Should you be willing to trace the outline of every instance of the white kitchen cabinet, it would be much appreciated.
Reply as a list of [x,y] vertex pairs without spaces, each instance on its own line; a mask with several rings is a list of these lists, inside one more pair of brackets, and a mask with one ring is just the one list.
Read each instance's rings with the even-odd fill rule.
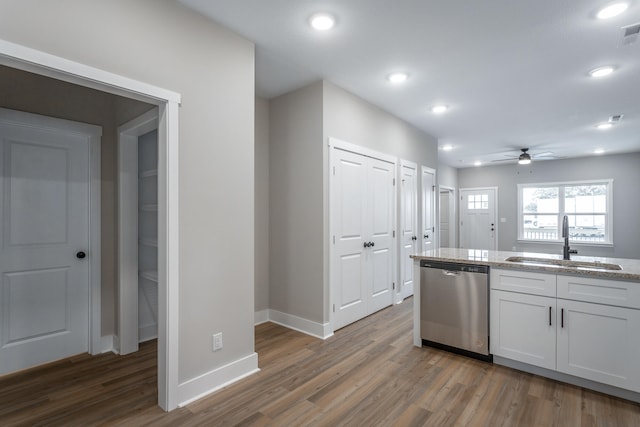
[[490,328],[491,352],[496,355],[549,369],[556,369],[556,302],[555,298],[496,290],[491,290],[491,309]]
[[640,370],[637,365],[640,358],[640,310],[583,302],[557,299],[558,316],[557,333],[557,371],[634,391],[640,392]]
[[640,284],[628,282],[578,276],[570,276],[496,269],[491,269],[491,316],[490,329],[491,351],[494,355],[640,393],[640,370],[637,365],[640,358]]

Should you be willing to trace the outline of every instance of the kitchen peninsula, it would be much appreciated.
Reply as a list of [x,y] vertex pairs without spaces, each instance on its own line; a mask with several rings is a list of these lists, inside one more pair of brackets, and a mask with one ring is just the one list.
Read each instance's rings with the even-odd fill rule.
[[414,273],[414,344],[420,348],[423,344],[421,329],[421,292],[426,284],[421,282],[421,273],[429,262],[442,262],[489,267],[489,336],[490,350],[495,363],[640,402],[640,370],[637,365],[640,355],[640,260],[613,258],[573,256],[571,260],[563,260],[562,254],[549,254],[442,248],[413,255]]

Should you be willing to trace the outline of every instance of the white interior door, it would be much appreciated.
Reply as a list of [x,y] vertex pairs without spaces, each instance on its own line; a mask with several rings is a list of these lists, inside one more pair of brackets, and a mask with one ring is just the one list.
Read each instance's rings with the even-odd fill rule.
[[406,161],[401,161],[400,174],[401,210],[400,239],[400,254],[401,294],[403,299],[413,295],[413,288],[414,284],[413,273],[413,264],[410,255],[417,252],[417,246],[418,226],[417,221],[418,217],[417,194],[418,196],[417,181],[417,164]]
[[332,324],[334,330],[356,321],[393,303],[393,286],[395,273],[396,254],[394,228],[396,219],[395,212],[396,205],[395,182],[396,170],[395,163],[350,150],[335,147],[331,148],[330,207],[330,221],[332,244],[330,261]]
[[422,216],[421,227],[422,233],[421,238],[423,251],[429,250],[434,248],[435,236],[436,229],[435,226],[435,172],[433,169],[422,166],[422,178],[421,182],[422,186]]
[[364,190],[367,185],[367,157],[335,148],[330,151],[333,174],[331,181],[331,219],[334,243],[331,270],[331,279],[333,310],[333,326],[334,330],[367,316],[367,286],[368,274],[366,270],[367,262],[366,258],[370,252],[364,245],[369,243],[368,232],[366,228],[368,201]]
[[491,250],[495,250],[497,246],[497,223],[496,200],[497,188],[479,188],[475,189],[460,189],[460,247],[468,249]]
[[368,188],[367,193],[369,200],[369,207],[367,213],[370,217],[368,223],[370,228],[369,233],[372,245],[369,249],[370,264],[369,271],[370,276],[368,292],[369,305],[367,315],[393,304],[393,290],[395,254],[394,246],[395,240],[393,235],[394,230],[396,198],[394,186],[396,173],[395,164],[372,158],[368,158]]
[[[0,199],[3,206],[0,210],[1,236],[0,272],[2,279],[0,293],[0,374],[22,369],[88,351],[89,347],[89,265],[87,257],[89,253],[90,177],[88,136],[63,129],[53,129],[0,121]],[[25,124],[36,116],[24,114]]]

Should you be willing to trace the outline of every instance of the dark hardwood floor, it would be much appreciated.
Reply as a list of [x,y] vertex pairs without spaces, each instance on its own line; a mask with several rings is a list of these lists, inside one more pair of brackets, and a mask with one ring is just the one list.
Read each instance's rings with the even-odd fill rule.
[[216,393],[170,413],[165,413],[156,406],[156,342],[144,343],[138,353],[126,356],[107,354],[94,357],[83,355],[0,378],[0,426],[26,425],[33,426],[88,426],[92,425],[161,426],[225,426],[229,425],[316,426],[602,426],[640,426],[640,405],[588,390],[429,348],[412,347],[412,304],[411,300],[400,305],[391,307],[338,331],[333,338],[322,341],[271,323],[256,326],[256,345],[261,371]]

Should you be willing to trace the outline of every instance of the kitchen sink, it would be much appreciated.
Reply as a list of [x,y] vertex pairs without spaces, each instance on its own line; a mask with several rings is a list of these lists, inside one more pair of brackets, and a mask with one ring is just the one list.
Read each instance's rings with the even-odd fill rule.
[[616,271],[623,270],[621,266],[617,264],[604,263],[596,261],[585,261],[563,260],[552,258],[525,257],[519,256],[514,256],[505,259],[505,261],[526,264],[547,265],[572,268],[581,268],[603,270],[612,270]]

